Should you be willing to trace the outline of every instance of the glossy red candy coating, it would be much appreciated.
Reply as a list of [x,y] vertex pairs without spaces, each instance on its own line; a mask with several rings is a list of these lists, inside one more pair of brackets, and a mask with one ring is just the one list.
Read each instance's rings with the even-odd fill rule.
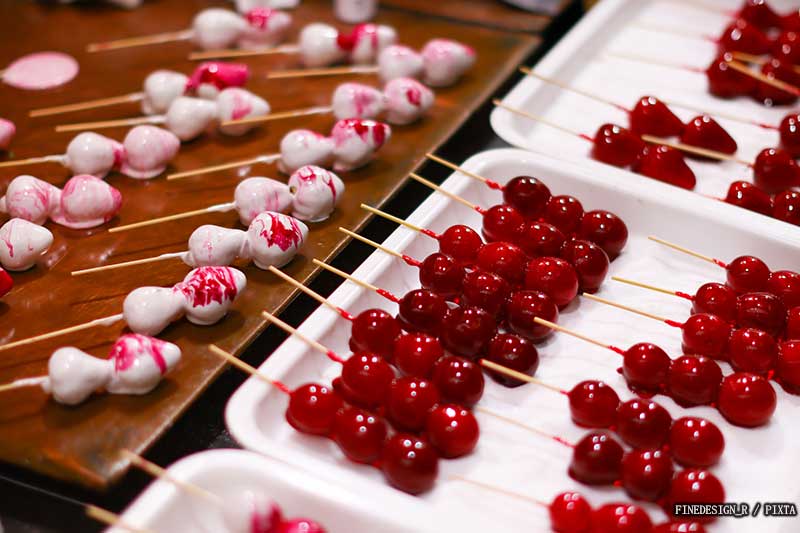
[[351,333],[350,346],[355,353],[359,351],[376,353],[391,361],[395,340],[401,332],[400,324],[391,314],[381,309],[368,309],[358,314],[353,321]]
[[623,353],[623,374],[629,387],[633,390],[654,393],[660,391],[666,384],[671,362],[670,358],[662,348],[650,343],[637,343]]
[[800,169],[791,155],[787,151],[776,148],[766,148],[759,153],[754,163],[754,181],[756,185],[771,193],[783,191],[800,183]]
[[779,126],[779,130],[781,143],[781,147],[788,152],[791,156],[796,157],[800,156],[800,113],[790,113],[783,118]]
[[769,278],[765,290],[781,298],[787,310],[800,305],[800,276],[797,272],[783,270],[772,272]]
[[312,520],[304,518],[296,518],[294,519],[288,520],[280,524],[277,533],[326,533],[325,528],[318,523]]
[[773,199],[773,204],[772,217],[779,220],[792,224],[796,226],[800,225],[800,193],[790,190],[776,193]]
[[396,379],[392,382],[387,394],[385,404],[387,416],[396,428],[405,431],[418,432],[424,429],[429,412],[440,402],[440,395],[437,388],[431,381],[421,378],[407,376]]
[[470,407],[479,401],[482,396],[485,383],[481,367],[472,361],[456,356],[445,356],[438,361],[434,367],[432,380],[438,389],[443,400],[461,405],[466,407]]
[[608,434],[603,432],[590,432],[577,442],[573,450],[573,455],[569,467],[569,474],[573,479],[588,485],[604,485],[611,484],[620,479],[621,475],[621,465],[623,454],[623,447]]
[[643,96],[636,104],[630,113],[630,128],[633,133],[640,135],[651,135],[661,137],[680,136],[684,129],[684,124],[663,102],[652,96]]
[[493,206],[486,211],[483,216],[482,233],[487,242],[502,241],[513,243],[517,243],[519,241],[525,225],[525,219],[513,206],[503,204]]
[[776,369],[776,376],[779,382],[786,391],[795,394],[800,394],[800,340],[791,340],[780,343],[779,348],[779,354]]
[[740,18],[736,20],[724,29],[719,41],[721,52],[742,52],[750,54],[759,55],[770,53],[772,44],[769,38],[760,30],[746,20]]
[[513,286],[521,284],[523,279],[527,257],[524,251],[516,245],[511,243],[498,241],[485,244],[478,253],[477,260],[477,267],[485,271],[494,273],[500,276],[507,281]]
[[628,238],[628,230],[624,222],[616,215],[610,212],[603,210],[593,210],[585,213],[582,219],[580,228],[578,235],[581,239],[593,242],[602,248],[611,260],[615,259],[619,255],[626,245]]
[[395,341],[394,350],[394,365],[405,375],[427,378],[431,376],[435,364],[444,354],[444,350],[438,338],[424,333],[413,332],[401,334]]
[[706,405],[716,402],[722,378],[722,372],[719,366],[714,360],[708,358],[685,355],[672,361],[668,375],[667,384],[667,390],[670,396],[681,406]]
[[770,7],[766,0],[745,0],[742,7],[738,13],[738,17],[761,29],[767,29],[780,27],[782,23],[782,17],[774,12]]
[[740,295],[737,300],[737,314],[736,321],[739,326],[745,328],[754,328],[759,329],[773,336],[779,336],[784,331],[786,324],[786,309],[781,299],[776,295],[766,292],[753,292]]
[[618,167],[627,167],[633,165],[643,152],[645,145],[640,136],[625,128],[612,124],[603,124],[597,131],[593,139],[593,147],[591,153],[593,159]]
[[389,483],[396,488],[410,494],[418,494],[433,488],[438,472],[438,455],[432,445],[425,439],[409,434],[398,433],[391,437],[385,445],[381,461],[381,468]]
[[706,533],[705,529],[701,524],[697,522],[671,521],[654,526],[651,533]]
[[[793,104],[797,99],[797,94],[757,80],[756,89],[752,95],[754,99],[762,103],[767,106],[780,106]],[[794,72],[792,66],[774,58],[762,65],[761,69],[761,73],[769,79],[783,81],[792,85],[797,86],[798,80],[798,74]]]
[[383,404],[394,376],[391,366],[379,355],[365,352],[360,352],[353,355],[345,361],[342,367],[340,384],[342,395],[346,400],[356,405],[370,409],[375,408]]
[[638,398],[634,398],[620,405],[617,412],[617,433],[624,442],[634,448],[647,449],[655,449],[660,447],[667,441],[672,420],[667,410],[655,402]]
[[608,428],[616,423],[618,409],[620,402],[618,395],[612,388],[600,381],[588,380],[579,383],[568,393],[570,413],[573,422],[580,426],[592,428]]
[[549,256],[557,256],[566,240],[565,236],[559,229],[552,225],[544,222],[529,222],[524,227],[520,238],[519,245],[530,257]]
[[560,252],[560,257],[570,263],[574,268],[577,274],[581,291],[592,293],[598,290],[607,276],[609,265],[609,259],[605,252],[597,245],[589,241],[577,239],[565,242]]
[[706,70],[710,93],[721,98],[734,98],[740,96],[752,94],[756,89],[758,82],[756,79],[746,75],[731,68],[727,61],[734,59],[730,53],[726,53],[720,55],[714,59]]
[[593,512],[592,519],[593,528],[591,532],[616,533],[651,533],[652,529],[652,523],[649,517],[645,511],[636,505],[625,503],[610,503],[602,506]]
[[542,216],[544,221],[554,226],[567,236],[575,234],[580,228],[584,213],[583,206],[577,198],[567,195],[560,195],[558,196],[552,196],[546,205]]
[[775,40],[773,44],[773,56],[778,59],[786,63],[795,65],[800,63],[800,34],[795,31],[784,31]]
[[656,501],[664,495],[669,489],[674,470],[672,460],[668,454],[660,450],[636,449],[625,453],[622,462],[622,484],[627,494],[634,499],[650,501]]
[[711,282],[704,284],[697,290],[693,299],[692,314],[706,313],[715,315],[729,322],[734,322],[736,318],[737,304],[737,296],[735,291],[726,285]]
[[442,253],[454,259],[458,263],[470,265],[474,263],[480,248],[484,243],[481,237],[476,231],[469,227],[464,225],[455,225],[448,228],[439,238],[439,248]]
[[469,358],[474,358],[483,351],[497,331],[497,323],[493,315],[479,307],[457,307],[450,310],[441,327],[440,334],[440,340],[445,349],[454,354]]
[[591,507],[586,499],[576,492],[564,492],[556,496],[548,507],[551,525],[551,529],[557,533],[588,533],[591,527],[592,511]]
[[510,286],[504,279],[497,275],[492,273],[479,270],[472,270],[466,274],[464,278],[462,295],[463,305],[478,307],[484,309],[494,316],[500,315],[504,312],[510,293]]
[[449,308],[444,298],[436,293],[426,289],[416,289],[408,292],[401,300],[399,304],[399,316],[406,329],[425,332],[438,332]]
[[0,298],[1,298],[10,292],[13,287],[13,280],[8,272],[1,268],[0,269]]
[[756,292],[765,291],[771,274],[767,265],[761,260],[753,256],[739,256],[729,263],[726,269],[726,284],[731,288],[738,293]]
[[778,345],[772,336],[762,330],[751,328],[740,328],[735,330],[730,337],[728,351],[730,364],[735,370],[749,372],[766,376],[769,371],[774,369],[778,355]]
[[329,387],[313,383],[309,383],[298,387],[292,391],[286,413],[286,419],[293,428],[303,433],[318,435],[326,435],[330,434],[336,415],[342,404],[341,398]]
[[436,252],[426,257],[420,266],[419,277],[421,286],[434,292],[446,298],[452,298],[460,294],[465,271],[463,265],[452,258],[440,252]]
[[690,190],[694,189],[696,182],[696,178],[690,167],[686,164],[683,153],[675,149],[662,145],[647,147],[642,156],[632,167],[633,171],[648,177],[673,185]]
[[794,9],[787,14],[780,17],[780,28],[785,31],[791,31],[800,32],[800,9]]
[[472,413],[461,406],[454,404],[443,404],[434,408],[428,416],[426,424],[426,435],[431,444],[437,449],[443,458],[455,458],[469,454],[475,447],[478,441],[480,432],[477,421]]
[[530,220],[536,220],[541,216],[547,203],[551,197],[551,193],[548,187],[541,181],[535,177],[527,176],[517,176],[508,182],[503,188],[503,199],[505,203],[514,207],[524,217]]
[[777,398],[772,385],[764,378],[754,374],[743,372],[737,372],[725,377],[721,384],[718,401],[718,407],[721,414],[732,424],[745,427],[756,427],[767,424],[775,410]]
[[769,216],[772,216],[773,209],[771,195],[756,185],[743,181],[737,181],[730,184],[726,197],[724,200],[727,203]]
[[[486,355],[486,359],[497,364],[528,375],[533,376],[538,368],[539,362],[538,352],[534,344],[529,340],[518,335],[507,333],[498,333],[490,342]],[[497,372],[489,370],[488,375],[496,381],[507,387],[515,387],[525,384],[522,381]]]
[[507,322],[510,330],[524,337],[537,341],[545,338],[553,332],[549,327],[537,324],[533,319],[537,317],[552,322],[557,322],[559,314],[557,306],[552,299],[543,292],[522,290],[512,293],[507,305]]
[[708,467],[717,464],[724,451],[725,443],[723,434],[716,425],[706,419],[694,417],[683,417],[674,421],[670,431],[669,441],[670,451],[676,462],[687,467]]
[[380,458],[388,433],[388,426],[382,417],[356,407],[343,407],[337,412],[332,429],[332,438],[338,445],[347,458],[353,461],[367,464],[371,464]]
[[[725,502],[725,491],[720,481],[710,471],[699,469],[689,469],[678,472],[673,479],[668,497],[669,503],[698,504],[717,504]],[[715,517],[698,516],[693,520],[704,523],[714,521]],[[673,508],[671,504],[666,507],[668,511]]]
[[692,119],[686,124],[680,139],[685,144],[708,149],[732,155],[737,151],[738,145],[731,135],[715,120],[707,115],[700,115]]
[[538,257],[530,260],[525,268],[524,288],[528,290],[538,290],[550,296],[558,307],[562,308],[572,302],[577,295],[579,285],[577,273],[572,265],[563,259],[552,257]]
[[796,306],[789,309],[787,313],[787,325],[785,335],[786,340],[800,340],[800,306]]

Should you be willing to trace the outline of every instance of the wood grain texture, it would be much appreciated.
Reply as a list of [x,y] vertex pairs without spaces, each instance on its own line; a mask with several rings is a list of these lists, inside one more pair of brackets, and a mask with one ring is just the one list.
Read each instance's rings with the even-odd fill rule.
[[[130,465],[118,453],[124,447],[142,454],[224,368],[220,360],[205,350],[210,342],[238,354],[266,327],[258,311],[280,312],[297,292],[271,274],[251,266],[243,266],[249,285],[226,319],[212,327],[195,327],[182,320],[168,328],[160,337],[179,344],[185,356],[176,370],[151,394],[141,397],[97,395],[81,406],[70,408],[53,403],[37,388],[0,394],[0,460],[20,465],[51,476],[99,489],[116,481]],[[72,7],[26,2],[0,3],[0,31],[4,37],[0,65],[31,51],[54,49],[74,54],[82,64],[78,79],[63,87],[45,92],[26,92],[0,85],[0,115],[15,121],[19,132],[9,159],[63,152],[72,135],[53,132],[58,123],[137,116],[140,110],[134,104],[30,120],[26,113],[32,109],[138,91],[145,76],[158,67],[190,72],[195,64],[186,60],[191,44],[179,43],[86,55],[83,50],[90,42],[184,29],[198,10],[211,5],[230,6],[226,1],[157,0],[131,12],[99,7]],[[0,344],[120,312],[123,299],[130,290],[143,285],[173,285],[191,269],[176,260],[76,278],[69,276],[72,270],[184,250],[188,236],[200,223],[239,227],[235,213],[201,216],[145,230],[108,234],[105,227],[80,232],[49,224],[56,237],[53,247],[36,268],[13,276],[16,287],[0,304]],[[381,204],[396,192],[427,153],[447,139],[537,45],[537,38],[414,16],[405,12],[385,11],[378,20],[396,27],[403,42],[419,48],[431,37],[448,37],[467,43],[478,50],[477,65],[459,85],[438,92],[432,115],[416,125],[394,128],[393,138],[369,167],[342,176],[348,187],[341,205],[330,220],[312,225],[306,248],[284,271],[305,282],[316,273],[311,258],[329,259],[346,243],[337,226],[359,228],[368,220],[359,203]],[[107,181],[122,191],[124,201],[120,216],[110,224],[123,224],[232,200],[233,190],[244,172],[228,172],[169,182],[162,177],[144,183],[113,173]],[[169,172],[177,172],[275,151],[283,134],[300,126],[328,133],[334,120],[320,116],[273,122],[240,139],[213,134],[184,145]],[[268,99],[274,111],[327,104],[336,85],[349,78],[377,84],[370,76],[269,81],[262,76],[268,69],[298,67],[294,56],[249,59],[254,75],[248,88]],[[0,383],[45,373],[47,359],[55,348],[70,344],[102,357],[124,328],[120,325],[89,331],[3,353],[0,359]],[[0,192],[16,174],[29,173],[60,186],[66,181],[69,172],[57,165],[47,164],[0,172]],[[295,14],[294,30],[313,20],[333,21],[329,2],[305,1]],[[285,180],[271,165],[244,171]],[[121,140],[127,130],[104,130],[108,136]]]

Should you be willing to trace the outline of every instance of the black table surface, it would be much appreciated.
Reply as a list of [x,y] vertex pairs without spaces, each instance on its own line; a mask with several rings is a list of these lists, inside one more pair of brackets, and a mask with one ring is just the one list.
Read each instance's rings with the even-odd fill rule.
[[[0,532],[10,533],[91,532],[103,530],[102,526],[85,516],[84,505],[90,503],[119,513],[132,502],[151,480],[146,474],[133,470],[113,488],[104,493],[92,492],[51,480],[14,467],[0,464]],[[210,449],[240,448],[227,431],[224,422],[224,410],[228,399],[247,378],[240,371],[230,369],[222,375],[149,452],[146,457],[157,464],[168,465],[190,454]],[[438,153],[443,157],[454,162],[460,162],[479,152],[509,146],[494,134],[489,125],[489,115],[493,106],[488,100]],[[581,2],[574,2],[546,29],[542,46],[525,63],[531,66],[568,31],[582,15]],[[383,207],[388,212],[403,218],[409,215],[430,192],[426,187],[412,181]],[[258,367],[287,337],[276,327],[267,329],[248,349],[242,359]],[[351,273],[374,250],[363,243],[353,242],[333,261],[334,266]],[[317,308],[318,303],[302,294],[286,310],[280,317],[293,326],[298,326]],[[380,243],[395,229],[397,225],[376,217],[361,234]],[[323,272],[310,286],[326,297],[341,283],[340,277]],[[438,165],[427,165],[421,169],[421,174],[439,184],[450,172]],[[517,73],[498,90],[496,96],[502,96],[520,80]]]

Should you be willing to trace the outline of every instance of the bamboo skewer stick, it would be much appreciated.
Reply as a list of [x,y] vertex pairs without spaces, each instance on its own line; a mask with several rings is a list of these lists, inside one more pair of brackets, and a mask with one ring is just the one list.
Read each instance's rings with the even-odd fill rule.
[[84,330],[99,326],[109,326],[124,319],[124,315],[122,313],[97,319],[81,324],[64,328],[24,339],[0,345],[0,352],[26,345]]
[[296,53],[300,51],[299,45],[290,44],[266,48],[246,49],[229,49],[211,50],[189,53],[188,60],[200,60],[213,59],[232,58],[249,57],[265,55],[282,54]]
[[143,92],[137,92],[119,96],[97,99],[78,103],[61,105],[33,110],[29,112],[29,117],[40,117],[53,115],[98,108],[125,103],[141,101],[145,96]]
[[194,32],[190,29],[185,30],[168,32],[152,35],[119,39],[100,43],[92,43],[87,46],[86,51],[90,53],[134,47],[178,41],[191,39]]

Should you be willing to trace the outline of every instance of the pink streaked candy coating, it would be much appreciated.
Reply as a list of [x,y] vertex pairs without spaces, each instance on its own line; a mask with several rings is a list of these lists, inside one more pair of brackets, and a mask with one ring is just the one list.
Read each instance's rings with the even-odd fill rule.
[[163,376],[173,370],[181,358],[181,351],[178,346],[152,337],[138,334],[127,334],[120,337],[111,349],[109,359],[113,364],[113,370],[111,378],[105,387],[108,392],[115,394],[146,394],[155,388],[161,380]]
[[285,40],[292,23],[292,16],[281,11],[264,7],[257,7],[247,11],[244,16],[248,24],[238,42],[239,47],[246,48],[268,47],[277,45]]
[[34,266],[39,258],[47,252],[53,241],[53,234],[44,227],[20,218],[12,218],[0,227],[0,264],[6,269],[12,271],[24,271]]
[[165,116],[165,123],[168,129],[172,132],[182,141],[190,141],[207,131],[217,121],[218,109],[216,102],[198,98],[181,96],[174,100],[170,106]]
[[54,88],[65,84],[74,79],[80,69],[78,63],[72,56],[59,52],[39,52],[20,57],[5,68],[2,74],[2,78],[5,83],[17,88],[31,90],[40,90]]
[[246,490],[225,499],[223,515],[226,531],[233,533],[278,533],[283,521],[283,516],[280,508],[277,503],[266,495],[260,492]]
[[281,213],[265,212],[258,215],[250,225],[247,231],[247,247],[246,254],[259,268],[266,269],[270,266],[281,267],[286,265],[293,259],[305,242],[308,234],[308,227],[302,222],[290,216]]
[[29,175],[21,175],[14,178],[8,186],[5,195],[0,198],[0,212],[7,213],[13,218],[20,218],[39,225],[44,224],[52,211],[58,210],[61,194],[60,189],[44,181]]
[[[261,117],[270,113],[270,106],[266,100],[246,90],[239,88],[229,88],[221,91],[216,101],[218,108],[218,118],[220,122],[253,117]],[[240,125],[220,126],[219,130],[226,135],[238,136],[246,134],[258,124],[238,124]]]
[[246,64],[212,61],[201,63],[192,73],[187,82],[185,88],[186,93],[192,93],[202,98],[213,99],[224,89],[231,87],[243,87],[249,79],[249,68]]
[[84,132],[75,136],[68,145],[62,163],[75,174],[89,174],[101,178],[105,177],[111,170],[120,166],[126,157],[125,150],[122,144],[105,136],[92,132]]
[[278,165],[280,171],[289,174],[301,167],[307,165],[328,166],[333,159],[334,149],[334,140],[311,130],[301,129],[291,131],[284,136],[280,144],[281,158]]
[[121,172],[132,178],[139,179],[150,179],[162,173],[177,154],[180,148],[180,139],[170,131],[150,125],[139,125],[130,130],[123,141],[126,157],[121,166]]
[[368,23],[356,25],[349,34],[340,33],[337,39],[337,43],[340,48],[348,52],[348,58],[351,64],[371,64],[376,62],[381,51],[397,42],[397,33],[391,26]]
[[185,263],[193,267],[206,266],[224,266],[231,265],[237,258],[246,256],[244,251],[246,234],[243,230],[226,228],[214,225],[202,225],[193,231],[188,241],[188,251],[181,257]]
[[338,121],[333,128],[331,134],[334,144],[334,159],[333,170],[338,171],[349,171],[360,167],[368,163],[373,158],[374,154],[391,137],[391,128],[386,124],[372,120],[358,119],[344,119]]
[[85,174],[76,176],[67,181],[62,191],[58,209],[50,213],[50,218],[56,223],[72,229],[86,229],[99,226],[114,218],[121,206],[122,200],[121,192],[95,176]]
[[339,32],[335,27],[322,23],[312,23],[307,25],[301,30],[298,42],[301,58],[304,65],[311,68],[328,66],[342,62],[348,57],[348,51],[341,48],[338,43]]
[[282,523],[277,533],[327,533],[324,527],[318,523],[312,520],[304,518],[294,518],[286,521]]
[[173,101],[179,97],[185,94],[189,78],[185,75],[178,72],[167,70],[156,70],[146,77],[143,85],[144,93],[144,97],[142,101],[142,111],[146,114],[161,114],[166,113]]
[[223,49],[232,47],[246,30],[248,25],[246,20],[236,13],[225,9],[215,8],[210,8],[200,11],[194,18],[192,25],[192,39],[199,47],[205,50]]
[[384,88],[384,93],[387,100],[387,111],[386,120],[392,124],[406,125],[415,122],[425,115],[434,103],[434,93],[427,87],[415,79],[411,78],[397,78],[388,82]]
[[7,150],[11,143],[16,132],[16,128],[14,123],[6,119],[0,118],[0,150]]
[[426,44],[421,52],[424,60],[425,68],[424,83],[434,87],[443,87],[451,85],[458,81],[474,64],[476,57],[475,51],[470,47],[448,39],[433,39]]
[[298,169],[289,178],[288,185],[294,196],[292,208],[292,215],[300,220],[316,222],[327,219],[341,200],[345,187],[341,179],[331,171],[314,165],[308,165]]
[[265,177],[252,177],[244,180],[238,184],[234,192],[234,202],[242,224],[246,226],[250,225],[257,215],[266,211],[285,212],[290,209],[293,199],[288,185]]
[[409,47],[401,45],[393,45],[387,47],[379,54],[378,59],[379,75],[384,82],[397,78],[414,78],[419,79],[424,75],[425,65],[422,55]]
[[364,84],[348,82],[339,85],[334,92],[332,100],[333,112],[337,119],[354,118],[363,118],[372,119],[376,118],[385,110],[386,104],[386,99],[383,93],[375,88]]

